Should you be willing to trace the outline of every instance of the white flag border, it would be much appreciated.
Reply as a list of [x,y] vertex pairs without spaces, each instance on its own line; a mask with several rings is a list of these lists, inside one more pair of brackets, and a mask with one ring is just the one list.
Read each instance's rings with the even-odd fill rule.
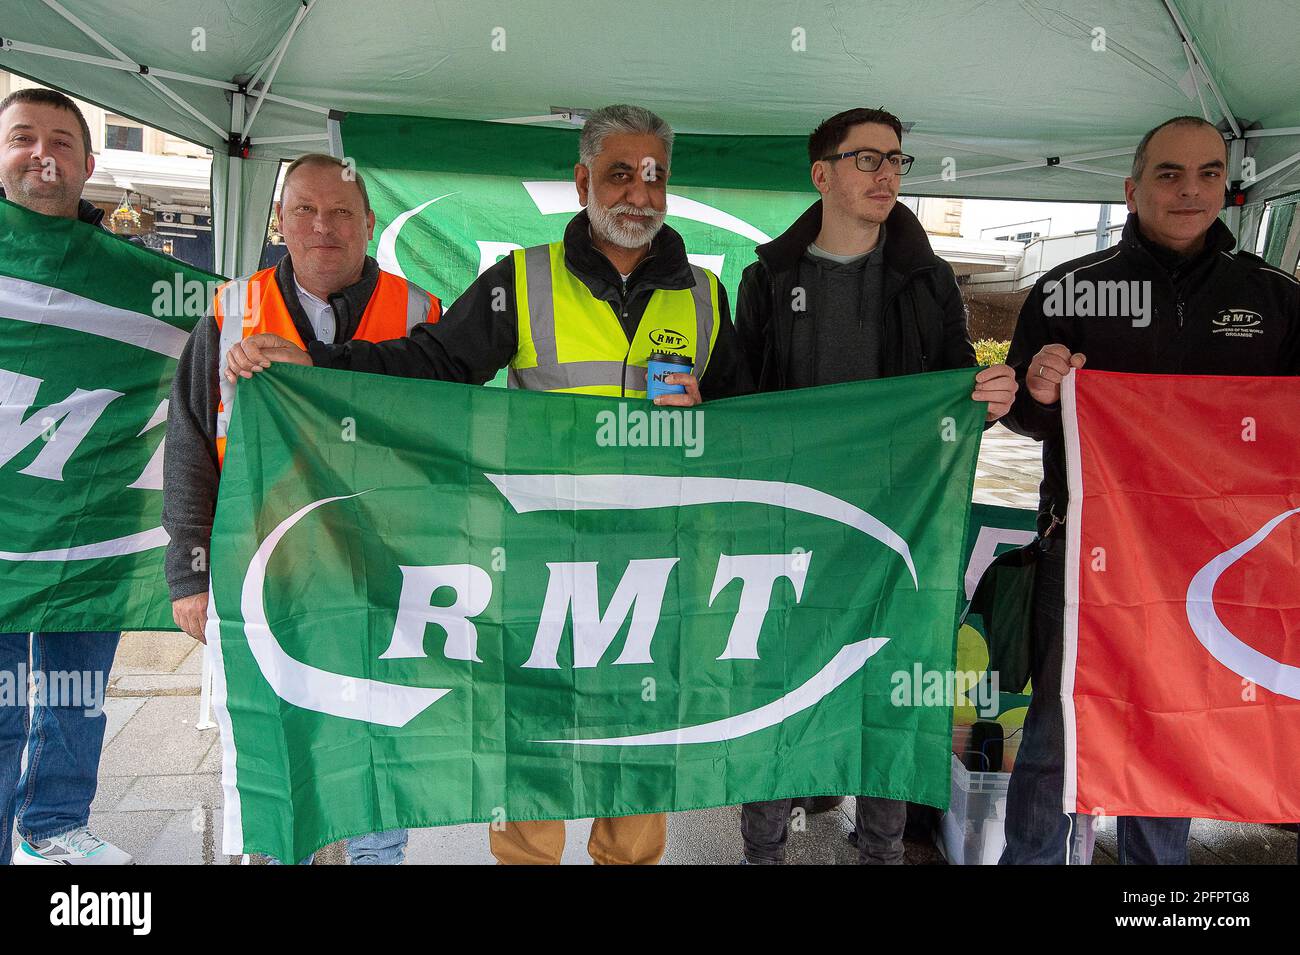
[[216,718],[222,751],[221,785],[223,797],[222,853],[228,856],[244,855],[244,842],[242,804],[238,785],[237,754],[232,722],[227,706],[226,675],[221,643],[221,621],[217,611],[213,590],[209,581],[208,598],[208,613],[205,625],[205,652],[210,660],[213,683],[211,695],[212,710]]
[[1065,523],[1066,542],[1064,594],[1063,638],[1064,644],[1060,691],[1063,719],[1064,779],[1062,802],[1063,811],[1068,814],[1077,812],[1077,720],[1073,696],[1078,652],[1079,596],[1082,509],[1084,497],[1077,409],[1077,393],[1078,369],[1071,369],[1062,382],[1061,393],[1062,422],[1065,441],[1067,481],[1069,498]]

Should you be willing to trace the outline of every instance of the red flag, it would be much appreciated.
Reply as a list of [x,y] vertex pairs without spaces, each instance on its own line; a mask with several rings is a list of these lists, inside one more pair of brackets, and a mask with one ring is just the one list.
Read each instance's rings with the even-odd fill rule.
[[1201,817],[1254,822],[1300,821],[1300,378],[1143,375],[1082,371],[1067,377],[1062,394],[1070,492],[1067,532],[1065,655],[1062,689],[1066,729],[1065,810],[1118,815]]

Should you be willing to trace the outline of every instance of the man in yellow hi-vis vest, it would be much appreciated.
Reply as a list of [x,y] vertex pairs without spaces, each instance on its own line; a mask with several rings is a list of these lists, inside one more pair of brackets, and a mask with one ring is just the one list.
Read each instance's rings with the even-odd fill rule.
[[[713,274],[689,263],[681,235],[664,224],[673,132],[664,121],[644,108],[622,105],[594,111],[582,129],[574,180],[584,210],[569,222],[562,241],[517,251],[484,272],[457,300],[438,325],[419,326],[407,338],[381,343],[351,342],[330,347],[312,343],[308,352],[274,335],[252,335],[229,351],[227,375],[233,381],[281,361],[482,385],[508,366],[510,386],[536,390],[645,397],[647,360],[653,352],[670,352],[688,358],[693,372],[667,375],[666,383],[683,385],[685,393],[659,396],[657,404],[682,406],[750,391],[749,376],[739,360],[724,287]],[[656,864],[663,855],[667,817],[652,814],[596,820],[588,846],[592,859],[601,864]],[[530,821],[494,826],[489,835],[494,856],[502,863],[558,863],[564,847],[563,821]]]

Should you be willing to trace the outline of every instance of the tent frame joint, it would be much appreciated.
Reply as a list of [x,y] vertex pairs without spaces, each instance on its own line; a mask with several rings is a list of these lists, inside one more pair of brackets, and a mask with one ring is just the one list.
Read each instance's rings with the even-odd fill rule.
[[232,132],[228,134],[227,147],[227,155],[233,158],[240,159],[248,159],[251,153],[251,141],[249,137],[242,136],[237,132]]

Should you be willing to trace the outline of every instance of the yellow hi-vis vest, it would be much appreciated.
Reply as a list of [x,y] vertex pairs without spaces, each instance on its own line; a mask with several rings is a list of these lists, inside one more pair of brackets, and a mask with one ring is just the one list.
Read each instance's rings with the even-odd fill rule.
[[697,378],[705,372],[720,324],[718,279],[708,270],[692,265],[694,288],[678,290],[654,290],[630,344],[610,303],[596,298],[582,281],[565,267],[563,241],[514,251],[518,344],[508,372],[508,386],[532,390],[646,398],[647,391],[647,362],[652,352],[672,353],[690,358]]

